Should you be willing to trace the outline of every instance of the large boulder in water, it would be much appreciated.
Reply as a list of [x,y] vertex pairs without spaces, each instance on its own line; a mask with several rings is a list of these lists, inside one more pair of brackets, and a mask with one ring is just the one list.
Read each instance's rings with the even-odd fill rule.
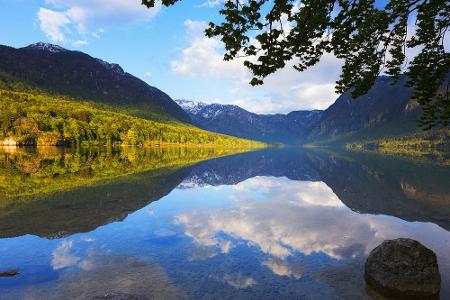
[[440,290],[441,279],[435,253],[418,242],[411,239],[402,238],[394,240],[387,240],[373,250],[367,259],[365,266],[365,278],[367,283],[374,289],[380,293],[389,296],[393,296],[397,298],[414,299],[421,299],[438,297]]

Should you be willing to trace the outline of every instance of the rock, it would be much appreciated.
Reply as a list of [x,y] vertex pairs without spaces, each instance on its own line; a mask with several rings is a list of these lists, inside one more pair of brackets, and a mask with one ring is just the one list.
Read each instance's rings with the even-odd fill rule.
[[17,147],[26,146],[36,146],[36,142],[33,138],[29,138],[21,141],[17,141],[13,139],[9,138],[10,139],[7,139],[0,141],[0,145],[3,146],[13,146]]
[[115,292],[111,292],[113,293],[108,293],[102,296],[97,296],[93,298],[91,299],[93,300],[149,300],[147,297],[139,295],[130,294]]
[[10,139],[6,139],[2,141],[1,140],[0,145],[5,146],[17,146],[18,144],[18,142],[14,140]]
[[12,277],[20,274],[19,270],[13,269],[9,270],[3,271],[0,272],[0,277]]
[[70,142],[65,140],[58,140],[55,144],[55,146],[62,147],[68,147],[70,146]]
[[18,145],[21,146],[28,146],[26,147],[36,146],[36,142],[34,138],[29,138],[19,142]]
[[411,239],[402,238],[394,240],[387,240],[373,250],[367,259],[365,266],[365,279],[368,285],[381,294],[398,298],[416,299],[433,298],[438,297],[440,290],[441,279],[438,267],[436,256],[433,251],[427,248],[418,242]]

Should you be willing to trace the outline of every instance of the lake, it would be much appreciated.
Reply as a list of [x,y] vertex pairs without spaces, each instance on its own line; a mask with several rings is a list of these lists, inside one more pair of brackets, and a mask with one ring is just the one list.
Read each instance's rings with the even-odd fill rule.
[[430,161],[328,149],[274,148],[225,156],[230,151],[209,149],[98,149],[76,150],[51,148],[31,149],[9,149],[0,150],[0,270],[17,269],[21,273],[13,277],[0,277],[0,299],[92,299],[112,292],[142,295],[152,299],[366,299],[376,298],[377,294],[365,285],[363,277],[365,260],[370,251],[384,240],[402,237],[415,238],[436,253],[442,278],[441,298],[450,300],[450,167]]

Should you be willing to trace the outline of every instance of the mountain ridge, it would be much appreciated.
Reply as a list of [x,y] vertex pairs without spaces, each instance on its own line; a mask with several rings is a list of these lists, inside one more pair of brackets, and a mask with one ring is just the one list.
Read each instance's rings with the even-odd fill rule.
[[[384,76],[380,76],[375,82],[372,88],[364,95],[353,98],[350,90],[342,94],[324,112],[321,118],[312,128],[308,136],[308,140],[317,140],[334,138],[338,138],[343,135],[354,134],[370,135],[370,131],[383,125],[390,124],[392,134],[409,133],[416,131],[419,129],[416,125],[416,120],[421,110],[412,98],[413,94],[413,89],[405,85],[407,77],[403,74],[396,82],[392,77]],[[389,131],[385,133],[389,136]]]
[[[204,129],[269,142],[278,142],[288,144],[343,144],[356,141],[369,141],[384,138],[394,138],[404,136],[411,136],[418,133],[420,129],[417,125],[417,120],[421,112],[420,106],[413,98],[413,89],[406,86],[407,78],[404,74],[396,80],[388,76],[379,76],[372,87],[366,94],[353,99],[350,91],[343,93],[325,110],[294,111],[286,114],[260,115],[253,113],[234,105],[208,104],[185,100],[175,100],[189,114],[193,123]],[[238,127],[229,125],[233,122],[242,126]]]
[[15,81],[26,83],[49,92],[117,106],[133,109],[137,116],[152,119],[174,119],[185,122],[191,121],[186,113],[164,92],[150,85],[138,78],[124,71],[120,65],[106,62],[99,58],[95,58],[84,52],[69,50],[56,45],[39,42],[22,48],[17,48],[0,45],[0,72],[6,74]]
[[80,102],[86,101],[117,108],[121,112],[141,118],[164,122],[179,121],[192,124],[206,130],[228,135],[270,143],[296,144],[340,144],[357,141],[368,141],[388,137],[395,137],[418,133],[416,121],[421,111],[420,106],[412,99],[413,89],[405,86],[407,78],[404,74],[396,81],[387,76],[380,76],[368,93],[357,98],[353,99],[349,90],[342,94],[326,110],[301,110],[283,114],[257,114],[246,110],[236,105],[210,104],[188,100],[172,100],[167,94],[126,72],[119,64],[107,62],[80,51],[69,50],[57,45],[39,42],[22,48],[16,48],[0,45],[0,88],[11,82],[16,82],[33,87],[57,96],[63,95]]
[[240,139],[203,130],[192,125],[189,117],[167,94],[124,71],[120,65],[104,61],[79,51],[71,51],[56,45],[39,42],[23,48],[16,48],[0,45],[0,122],[2,126],[0,133],[0,146],[121,146],[142,146],[146,147],[177,146],[216,147],[237,148],[263,147],[262,143]]
[[179,99],[175,102],[182,107],[191,118],[192,123],[203,129],[250,139],[258,140],[271,143],[282,143],[291,144],[300,142],[310,127],[321,115],[322,111],[318,110],[304,111],[294,111],[287,114],[257,114],[246,110],[236,105],[230,105],[214,103],[210,104],[191,100]]

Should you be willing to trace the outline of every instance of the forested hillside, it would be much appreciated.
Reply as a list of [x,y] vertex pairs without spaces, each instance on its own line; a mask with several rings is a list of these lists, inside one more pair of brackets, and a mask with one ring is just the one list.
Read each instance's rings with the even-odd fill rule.
[[[418,120],[422,112],[420,105],[412,98],[414,89],[406,86],[407,78],[405,74],[396,81],[390,76],[380,76],[368,93],[356,98],[352,98],[350,91],[344,93],[328,108],[323,112],[322,116],[310,131],[308,138],[311,143],[319,144],[378,143],[383,140],[409,140],[408,144],[415,144],[420,140],[434,141],[441,140],[440,136],[448,131],[448,125],[438,127],[425,133],[419,125]],[[442,94],[445,87],[440,87]],[[450,74],[446,77],[450,78]]]
[[93,103],[72,101],[68,98],[54,96],[37,92],[19,92],[0,89],[0,121],[1,125],[0,140],[3,144],[20,145],[128,145],[138,146],[167,145],[173,144],[184,145],[218,146],[235,147],[252,147],[261,146],[262,143],[231,137],[202,130],[190,125],[176,121],[166,122],[159,122],[140,118],[127,114],[116,109],[105,105],[97,106]]
[[422,159],[427,160],[431,159],[446,165],[450,165],[450,128],[441,128],[441,129],[426,131],[422,131],[397,137],[388,137],[371,140],[365,140],[347,143],[346,148],[354,150],[375,151],[380,153],[414,157],[417,159]]
[[[358,139],[370,134],[376,128],[381,128],[378,136],[401,134],[412,131],[419,130],[416,125],[416,120],[420,113],[417,106],[409,105],[413,91],[412,89],[405,86],[406,76],[401,77],[399,81],[394,84],[392,78],[385,76],[381,76],[376,81],[374,85],[366,94],[356,98],[352,98],[351,91],[348,91],[339,96],[335,102],[323,112],[321,119],[313,126],[309,134],[309,139],[312,140],[342,139],[346,136],[361,133],[357,138]],[[384,124],[388,124],[387,128],[382,128]]]
[[23,48],[16,48],[0,45],[0,76],[11,82],[19,82],[59,95],[67,95],[74,99],[87,100],[126,108],[136,116],[159,121],[160,120],[175,119],[187,122],[189,118],[179,106],[165,93],[123,70],[120,65],[106,62],[79,51],[71,51],[56,45],[41,43],[36,43]]

